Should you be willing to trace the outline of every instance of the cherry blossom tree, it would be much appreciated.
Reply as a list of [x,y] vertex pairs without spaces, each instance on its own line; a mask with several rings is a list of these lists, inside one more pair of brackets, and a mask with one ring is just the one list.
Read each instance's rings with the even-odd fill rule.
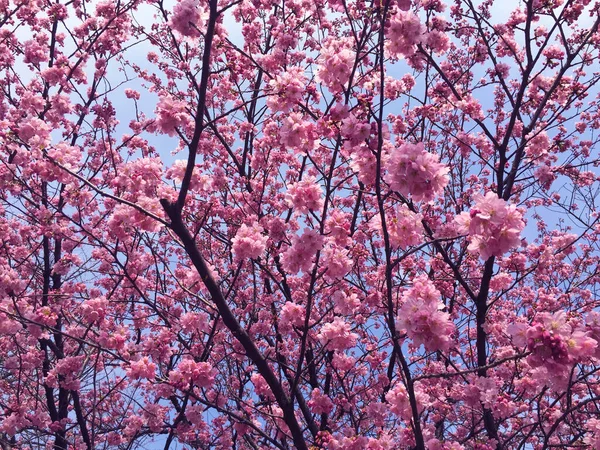
[[599,159],[600,3],[587,0],[412,0],[0,0],[0,446],[4,449],[414,449],[418,450],[600,448],[600,260]]

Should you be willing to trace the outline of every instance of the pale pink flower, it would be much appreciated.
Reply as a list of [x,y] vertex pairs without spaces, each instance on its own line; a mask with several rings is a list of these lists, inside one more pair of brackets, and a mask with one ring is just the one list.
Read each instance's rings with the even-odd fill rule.
[[181,0],[174,8],[170,23],[173,29],[181,34],[181,35],[191,37],[199,37],[200,35],[199,29],[203,29],[205,18],[198,0]]
[[144,357],[136,361],[132,362],[127,370],[128,376],[134,379],[153,379],[155,375],[157,365],[150,361],[148,357]]
[[326,395],[322,393],[320,389],[316,388],[312,391],[308,405],[315,414],[328,414],[332,411],[334,406],[332,400]]
[[311,269],[313,258],[318,250],[322,250],[324,237],[315,230],[307,228],[301,236],[295,235],[292,239],[292,244],[283,255],[282,261],[282,265],[284,269],[292,273],[297,273],[300,271],[306,272]]
[[439,157],[425,150],[423,143],[412,144],[407,143],[393,150],[386,165],[387,173],[387,179],[392,189],[404,195],[411,195],[415,201],[429,201],[442,192],[449,180],[447,174],[450,170],[439,162]]
[[157,116],[155,124],[151,127],[151,131],[157,130],[170,136],[177,136],[177,129],[188,125],[191,121],[190,114],[187,112],[185,103],[168,97],[161,97],[156,108],[156,114]]
[[349,41],[337,38],[338,39],[328,39],[323,45],[319,59],[319,64],[317,74],[318,80],[326,86],[333,92],[338,92],[342,90],[348,82],[352,71],[355,58],[355,54],[351,49],[351,45]]
[[513,344],[520,346],[526,343],[528,349],[531,353],[527,359],[528,364],[535,368],[545,368],[537,374],[541,376],[552,374],[555,378],[565,378],[573,364],[595,355],[599,343],[592,337],[593,333],[577,327],[573,327],[567,319],[565,311],[559,311],[553,314],[545,312],[539,313],[531,325],[517,325],[509,326],[508,331],[513,337]]
[[425,39],[426,29],[417,16],[409,11],[400,11],[392,17],[387,34],[387,46],[389,53],[397,57],[402,56],[410,56],[415,53],[417,44],[424,42]]
[[42,62],[48,61],[49,57],[49,47],[47,43],[43,44],[35,40],[29,40],[24,43],[24,52],[25,56],[24,61],[26,63],[30,63],[36,65],[40,64]]
[[286,302],[282,307],[280,315],[280,323],[285,326],[295,326],[300,327],[304,324],[305,312],[305,308],[301,305],[296,304],[291,302]]
[[509,250],[516,247],[520,244],[520,233],[525,225],[522,219],[522,215],[514,205],[510,205],[491,191],[484,196],[476,196],[474,205],[469,212],[463,212],[455,218],[457,228],[460,233],[468,234],[470,243],[468,250],[479,254],[482,259],[486,260],[492,256],[501,256]]
[[279,131],[281,143],[285,146],[305,151],[311,150],[315,148],[317,138],[313,123],[304,119],[301,113],[291,113],[282,120],[282,125]]
[[278,111],[289,112],[299,102],[301,102],[306,88],[306,79],[303,68],[297,67],[293,67],[280,74],[276,75],[274,79],[270,80],[269,85],[272,93],[267,100],[267,106],[274,111]]
[[327,268],[325,275],[329,280],[341,279],[348,274],[352,267],[353,261],[349,258],[348,251],[342,247],[333,244],[325,247],[322,254],[323,258],[323,266]]
[[232,251],[237,261],[240,261],[246,259],[256,259],[260,257],[266,249],[268,237],[263,234],[263,229],[256,221],[250,225],[242,224],[238,230],[235,236],[232,240]]
[[311,211],[317,212],[322,209],[323,205],[321,186],[317,182],[315,177],[309,176],[289,186],[286,196],[286,202],[289,207],[300,213],[307,213]]
[[441,310],[445,307],[441,301],[441,294],[424,274],[413,279],[413,286],[402,295],[402,305],[399,311],[398,326],[403,329],[416,345],[424,345],[427,351],[448,350],[451,342],[451,335],[454,330],[454,326],[448,314]]
[[[422,216],[409,210],[405,205],[400,205],[393,213],[388,216],[387,225],[387,231],[390,241],[390,245],[394,248],[399,248],[405,250],[409,247],[421,244],[423,240],[423,233]],[[379,225],[381,222],[380,217],[376,215],[375,222]]]
[[358,337],[356,333],[351,332],[351,326],[340,317],[336,317],[333,321],[324,325],[317,336],[317,339],[330,350],[338,350],[342,351],[354,346]]

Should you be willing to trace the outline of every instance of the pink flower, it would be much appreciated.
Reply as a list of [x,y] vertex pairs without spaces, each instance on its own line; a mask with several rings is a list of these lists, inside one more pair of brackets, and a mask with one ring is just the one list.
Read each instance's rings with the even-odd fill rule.
[[42,62],[48,61],[49,57],[48,54],[49,48],[48,43],[44,45],[35,40],[29,40],[24,43],[24,51],[25,55],[24,62],[29,63],[36,65],[40,64]]
[[332,350],[338,350],[342,351],[352,347],[356,344],[357,334],[351,332],[351,326],[340,317],[336,317],[333,322],[327,323],[322,327],[317,337],[321,344]]
[[595,418],[591,418],[586,420],[585,426],[588,432],[585,434],[584,443],[588,445],[592,449],[600,449],[600,419]]
[[339,39],[328,39],[323,45],[320,56],[317,76],[319,81],[329,88],[333,92],[338,92],[342,90],[349,81],[355,58],[355,54],[351,49],[351,45],[347,40]]
[[326,395],[322,393],[320,389],[316,388],[312,391],[308,405],[315,414],[329,414],[333,409],[334,405],[330,398]]
[[196,427],[202,428],[205,423],[203,419],[204,413],[204,408],[201,404],[197,403],[193,405],[188,405],[185,410],[185,415],[188,420]]
[[[600,344],[600,313],[596,312],[597,311],[592,311],[587,315],[585,323],[586,327],[586,330],[588,330],[591,337]],[[594,355],[595,358],[600,359],[600,345],[598,345],[595,350]]]
[[340,129],[341,134],[346,140],[345,145],[351,147],[349,148],[355,147],[363,143],[369,138],[371,131],[371,126],[369,122],[358,119],[354,114],[350,114],[347,118],[343,119]]
[[140,98],[140,94],[139,92],[129,88],[125,88],[124,92],[127,98],[132,99],[139,100]]
[[439,54],[446,52],[450,47],[450,40],[446,33],[444,33],[438,30],[431,30],[427,35],[426,41],[430,48],[434,51]]
[[129,368],[127,370],[128,376],[134,379],[153,379],[155,375],[156,368],[156,364],[150,361],[148,357],[144,357],[139,360],[131,363]]
[[479,254],[482,259],[486,260],[492,256],[500,256],[520,244],[520,233],[525,226],[521,214],[514,205],[510,205],[491,191],[484,196],[475,196],[475,204],[469,213],[464,212],[455,218],[458,227],[458,231],[469,235],[470,244],[468,250]]
[[200,37],[200,30],[204,25],[204,14],[199,4],[198,0],[181,0],[174,8],[170,24],[174,30],[180,33],[181,35],[191,37]]
[[266,249],[268,238],[267,236],[263,235],[263,229],[256,221],[250,225],[242,224],[232,241],[232,251],[237,261],[248,259],[256,259],[260,257]]
[[200,387],[210,387],[212,384],[216,375],[216,371],[209,362],[197,362],[189,358],[182,360],[176,370],[170,372],[169,381],[179,389],[187,389],[190,383]]
[[394,15],[390,23],[387,33],[387,47],[389,52],[395,56],[412,56],[416,51],[416,45],[425,41],[425,37],[426,29],[418,17],[409,11],[400,11]]
[[413,286],[403,294],[402,299],[403,303],[399,311],[398,324],[417,345],[424,345],[428,351],[442,350],[447,351],[450,346],[451,333],[455,330],[448,314],[442,311],[444,306],[440,299],[441,295],[430,280],[424,275],[419,275],[413,281]]
[[390,404],[390,410],[392,413],[405,420],[410,420],[412,416],[412,410],[411,410],[409,397],[405,387],[402,383],[398,383],[392,389],[388,391],[385,397],[386,401]]
[[321,210],[323,206],[321,186],[317,182],[315,177],[309,176],[290,186],[286,195],[286,202],[289,207],[301,213],[308,213],[309,211],[313,211],[317,212]]
[[161,97],[156,108],[157,119],[153,127],[150,127],[152,131],[157,130],[170,136],[177,136],[177,128],[179,128],[189,124],[191,120],[190,116],[186,109],[186,103],[166,97]]
[[50,142],[50,127],[43,121],[35,117],[31,117],[22,122],[18,130],[18,133],[21,140],[33,147],[46,147]]
[[339,314],[343,314],[345,315],[352,314],[360,305],[360,301],[357,295],[353,293],[348,295],[340,290],[333,293],[332,299],[334,303],[334,311]]
[[425,150],[423,143],[412,144],[408,143],[394,149],[386,165],[388,174],[386,178],[392,189],[404,195],[411,195],[415,201],[429,201],[442,192],[448,181],[448,168],[439,162],[439,157]]
[[315,230],[307,228],[301,236],[295,235],[292,240],[292,244],[284,254],[282,264],[283,268],[291,273],[297,273],[300,271],[307,272],[311,267],[314,255],[323,247],[323,237]]
[[314,124],[304,119],[301,113],[291,113],[284,118],[279,132],[282,145],[293,148],[306,151],[314,149],[316,144],[316,133],[314,128]]
[[305,314],[305,308],[301,305],[296,304],[291,302],[286,302],[283,306],[281,310],[280,317],[280,321],[283,326],[295,326],[299,327],[303,326],[304,322]]
[[594,356],[598,345],[597,341],[590,336],[590,332],[574,327],[567,321],[567,317],[565,311],[559,311],[553,314],[544,312],[537,315],[535,321],[529,326],[524,325],[510,326],[508,330],[513,336],[513,344],[520,346],[526,343],[528,349],[531,353],[526,360],[533,367],[544,367],[548,373],[552,373],[557,376],[567,377],[570,367],[574,364],[583,360],[588,357]]
[[298,67],[293,67],[276,76],[269,82],[269,86],[273,93],[267,100],[267,105],[271,110],[287,112],[294,108],[297,103],[301,102],[306,88],[306,79],[303,68]]
[[106,313],[106,309],[108,305],[108,300],[102,296],[97,298],[93,298],[85,301],[82,305],[81,310],[82,315],[88,323],[92,324],[99,321],[101,322],[104,318]]
[[323,266],[327,268],[325,275],[327,279],[332,280],[344,278],[352,268],[353,262],[348,255],[348,251],[342,247],[332,244],[334,245],[328,245],[323,251]]
[[[399,248],[405,250],[409,247],[421,244],[423,240],[423,234],[422,215],[411,212],[406,206],[401,205],[397,210],[387,216],[387,231],[390,241],[390,245],[394,248]],[[374,227],[380,234],[382,231],[380,215],[374,217]]]
[[182,315],[180,319],[181,326],[184,331],[190,333],[201,331],[207,331],[208,327],[208,316],[204,313],[199,313],[189,312]]
[[[388,391],[385,397],[390,406],[390,411],[397,416],[406,421],[410,421],[412,418],[412,410],[408,393],[404,385],[399,381],[390,391]],[[420,412],[423,411],[425,405],[428,401],[428,396],[415,388],[415,395],[417,402],[417,408]]]
[[250,379],[254,387],[255,392],[260,396],[262,396],[268,399],[274,399],[274,396],[268,384],[264,378],[260,374],[254,373]]

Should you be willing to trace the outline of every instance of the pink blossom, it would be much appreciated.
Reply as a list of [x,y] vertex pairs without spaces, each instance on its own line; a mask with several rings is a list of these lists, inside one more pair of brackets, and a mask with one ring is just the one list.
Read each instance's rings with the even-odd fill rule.
[[152,128],[170,136],[176,136],[178,128],[184,127],[191,122],[190,114],[187,112],[185,103],[168,97],[161,97],[156,108],[156,122]]
[[177,369],[171,372],[169,378],[170,382],[178,388],[183,390],[188,388],[190,383],[200,387],[210,387],[213,382],[216,375],[216,372],[209,362],[197,362],[189,358],[187,358],[179,363]]
[[183,314],[180,319],[182,328],[185,332],[192,333],[200,331],[208,331],[208,317],[203,313],[186,312],[188,313]]
[[[405,205],[401,205],[394,211],[386,216],[387,222],[387,232],[389,237],[390,245],[394,248],[399,248],[405,250],[409,247],[418,245],[423,242],[423,235],[424,231],[422,223],[422,216],[409,210]],[[374,217],[374,226],[378,232],[382,232],[380,215]]]
[[509,327],[509,331],[513,336],[513,344],[518,345],[526,344],[528,349],[531,353],[526,360],[533,367],[543,367],[549,372],[566,376],[572,365],[594,355],[598,345],[597,341],[590,336],[590,332],[571,325],[568,320],[564,311],[560,311],[553,314],[543,312],[538,314],[535,321],[530,326],[522,325]]
[[[397,416],[406,421],[410,421],[413,416],[412,410],[408,393],[405,386],[401,382],[397,382],[395,386],[387,392],[385,397],[386,401],[390,406],[390,411]],[[422,412],[428,400],[427,395],[416,389],[415,391],[415,395],[417,402],[417,409]]]
[[357,295],[353,293],[351,294],[347,294],[342,291],[337,291],[333,294],[332,299],[334,303],[334,311],[339,314],[352,314],[360,305],[360,301]]
[[333,92],[338,92],[343,89],[346,84],[349,80],[352,70],[355,56],[347,41],[339,39],[329,39],[323,45],[321,49],[318,71],[318,79]]
[[273,393],[271,391],[268,384],[265,380],[260,374],[254,373],[251,377],[251,381],[257,394],[266,398],[267,399],[274,399]]
[[154,378],[157,367],[155,363],[151,362],[148,357],[144,357],[136,361],[131,363],[127,370],[128,376],[134,379],[147,379],[149,380]]
[[103,320],[105,316],[107,307],[108,307],[108,302],[106,298],[102,296],[90,299],[84,302],[81,309],[82,315],[88,323],[92,324],[92,323]]
[[304,324],[305,310],[303,306],[290,302],[286,302],[281,309],[280,320],[283,326],[295,326],[300,327]]
[[279,131],[281,142],[284,146],[306,151],[314,149],[316,144],[316,136],[314,126],[312,123],[304,119],[301,113],[292,113],[283,118],[283,123]]
[[46,147],[50,142],[50,127],[43,121],[35,117],[30,117],[20,125],[18,132],[21,139],[28,144],[34,147],[41,148]]
[[199,4],[199,0],[181,0],[174,8],[170,23],[173,29],[184,36],[195,37],[200,37],[200,31],[204,26],[204,13]]
[[332,350],[337,350],[342,351],[354,346],[358,337],[356,333],[351,332],[351,326],[340,317],[336,317],[333,321],[325,324],[321,329],[317,337],[321,344]]
[[306,272],[311,268],[314,255],[323,247],[324,238],[315,230],[307,228],[301,236],[295,235],[292,239],[292,244],[283,255],[282,266],[288,271],[292,273],[297,273],[300,271]]
[[269,96],[267,100],[268,107],[275,111],[290,112],[298,102],[301,102],[306,88],[306,79],[303,68],[297,67],[293,67],[280,74],[276,75],[274,79],[270,80],[269,85],[273,92],[273,95]]
[[442,32],[438,30],[433,30],[427,33],[426,41],[428,46],[435,52],[439,54],[446,52],[450,47],[450,40],[446,33]]
[[411,195],[415,201],[429,201],[442,192],[448,181],[448,175],[449,169],[439,162],[439,157],[425,150],[423,143],[411,144],[407,143],[394,149],[386,165],[387,174],[386,178],[392,189],[404,195]]
[[416,50],[416,45],[422,43],[425,39],[426,28],[423,25],[418,17],[409,11],[399,11],[393,17],[389,25],[387,45],[388,51],[395,56],[410,56],[414,54]]
[[353,263],[348,254],[348,251],[337,245],[333,244],[325,247],[322,253],[324,267],[328,267],[325,276],[330,280],[341,279],[349,273],[352,268]]
[[476,196],[474,206],[469,213],[464,212],[455,218],[458,227],[458,231],[469,235],[470,244],[468,250],[479,254],[482,259],[486,260],[492,256],[500,256],[520,244],[520,233],[524,226],[521,214],[514,205],[510,205],[492,192],[488,192],[485,196]]
[[126,88],[124,92],[127,98],[132,99],[139,100],[140,98],[140,94],[138,91],[128,88]]
[[322,393],[320,389],[317,388],[312,390],[310,401],[309,399],[308,405],[315,414],[329,414],[333,409],[334,405],[330,398],[326,395]]
[[352,148],[364,142],[369,138],[371,131],[371,126],[369,122],[358,119],[355,114],[351,114],[343,120],[340,131],[342,136],[347,140],[346,145]]
[[187,419],[196,427],[202,428],[204,424],[203,415],[204,417],[204,408],[201,404],[197,403],[193,405],[188,405],[185,410],[185,415]]
[[595,450],[600,449],[600,419],[595,418],[591,418],[586,421],[585,426],[588,432],[585,436],[584,441],[590,448]]
[[309,176],[289,186],[286,196],[286,202],[289,207],[300,213],[308,213],[309,211],[318,212],[322,209],[323,205],[322,196],[322,189],[315,177]]
[[9,435],[10,436],[15,436],[21,429],[25,428],[31,424],[30,420],[27,419],[23,411],[19,411],[6,415],[0,423],[0,431]]
[[38,65],[42,62],[48,61],[49,58],[48,53],[48,48],[49,48],[47,43],[42,44],[35,40],[29,40],[24,43],[24,49],[25,55],[24,62],[36,65]]
[[235,236],[232,240],[232,252],[237,260],[256,259],[260,257],[266,249],[268,237],[263,234],[263,229],[256,221],[250,225],[242,224],[238,230]]
[[414,278],[412,287],[405,292],[402,297],[403,302],[399,311],[398,324],[417,345],[423,344],[428,351],[443,350],[448,350],[451,342],[451,337],[454,327],[448,314],[442,311],[444,307],[440,293],[424,274]]

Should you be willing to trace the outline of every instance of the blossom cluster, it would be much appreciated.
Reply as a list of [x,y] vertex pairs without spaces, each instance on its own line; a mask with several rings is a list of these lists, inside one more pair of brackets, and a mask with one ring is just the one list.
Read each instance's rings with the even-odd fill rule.
[[198,0],[181,0],[174,8],[170,23],[173,29],[178,32],[183,36],[192,37],[200,37],[200,31],[203,27],[205,19],[205,15],[200,5]]
[[250,258],[255,259],[261,256],[267,245],[268,237],[263,234],[263,228],[256,222],[250,225],[242,224],[238,230],[235,236],[232,240],[232,251],[237,261],[244,260]]
[[306,229],[302,235],[295,235],[292,239],[292,244],[283,255],[282,262],[283,268],[291,273],[297,273],[300,271],[307,272],[310,268],[312,264],[313,258],[317,252],[322,249],[324,241],[323,236],[313,229]]
[[355,56],[351,49],[347,41],[339,39],[329,39],[323,46],[321,50],[320,59],[318,69],[318,79],[333,92],[339,92],[349,81],[352,71]]
[[431,201],[437,195],[441,193],[449,181],[448,176],[449,169],[444,165],[440,163],[438,155],[427,152],[422,143],[412,144],[406,143],[393,150],[386,165],[387,173],[387,180],[392,189],[404,195],[411,195],[414,201]]
[[269,82],[269,86],[274,95],[269,96],[267,100],[267,106],[274,111],[288,112],[293,109],[296,104],[302,101],[306,86],[306,79],[302,68],[298,67],[294,67],[277,75]]
[[[386,230],[389,237],[389,241],[392,248],[398,248],[405,250],[409,247],[419,245],[423,240],[423,234],[422,215],[411,211],[406,205],[402,205],[389,213],[386,218]],[[378,214],[373,217],[373,224],[372,228],[379,233],[383,232],[381,224],[381,218]]]
[[338,316],[333,321],[324,325],[317,336],[319,341],[330,350],[345,350],[354,346],[358,337],[356,333],[351,332],[351,325]]
[[590,336],[590,332],[584,328],[576,325],[569,321],[565,312],[561,310],[553,314],[546,312],[539,313],[530,325],[519,323],[513,324],[508,327],[508,332],[512,335],[513,343],[518,346],[526,346],[531,353],[527,358],[528,364],[534,368],[543,368],[549,378],[559,380],[568,376],[569,371],[574,364],[594,355],[598,345],[597,341]]
[[318,212],[322,207],[323,203],[322,198],[322,190],[315,177],[309,176],[295,183],[290,186],[286,195],[286,202],[289,207],[300,213],[307,213],[310,211]]
[[427,351],[448,350],[451,343],[451,335],[454,330],[454,326],[450,319],[449,314],[443,311],[444,306],[441,300],[441,294],[426,275],[418,275],[413,281],[413,286],[402,295],[402,305],[399,311],[398,324],[413,341],[417,345],[424,345]]
[[475,197],[475,203],[469,212],[464,212],[457,216],[455,220],[458,225],[458,231],[468,235],[470,240],[469,251],[479,254],[482,259],[486,260],[492,256],[500,256],[520,244],[520,233],[525,225],[522,219],[522,215],[514,205],[510,205],[491,191],[484,196],[479,195]]

